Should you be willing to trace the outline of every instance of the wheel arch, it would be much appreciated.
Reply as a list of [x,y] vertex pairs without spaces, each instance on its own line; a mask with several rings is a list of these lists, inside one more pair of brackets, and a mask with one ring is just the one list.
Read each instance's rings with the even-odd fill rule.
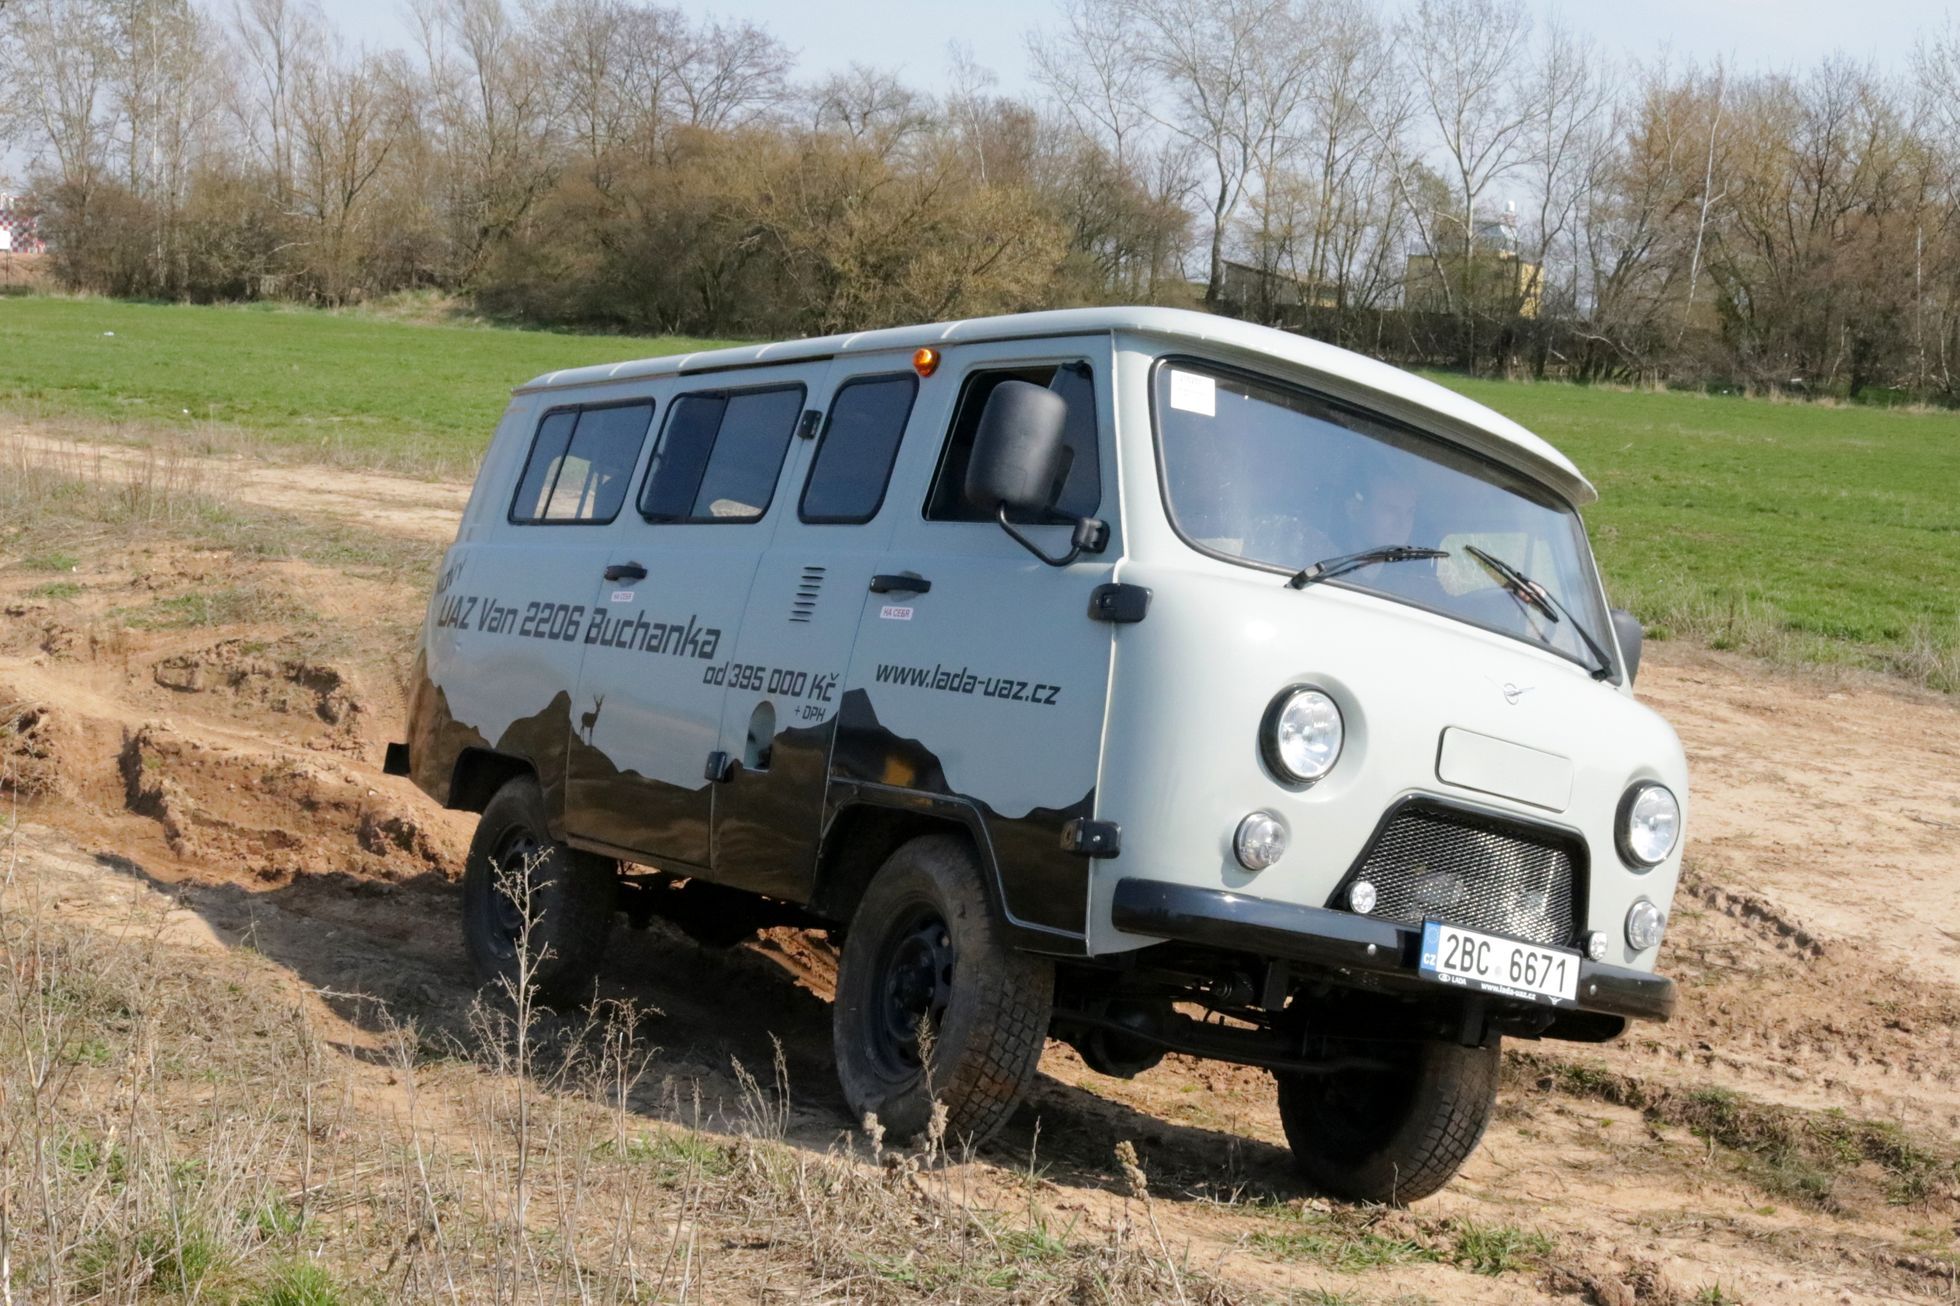
[[997,854],[984,814],[973,805],[956,798],[879,785],[848,783],[834,784],[808,904],[813,912],[847,924],[877,870],[903,844],[921,836],[952,833],[963,839],[978,858],[990,908],[1013,946],[1030,951],[1067,956],[1084,955],[1087,940],[1082,936],[1028,923],[1015,917],[1005,897]]
[[453,764],[445,806],[452,809],[481,813],[499,790],[512,779],[524,776],[540,781],[537,769],[528,759],[483,748],[470,747],[462,749]]

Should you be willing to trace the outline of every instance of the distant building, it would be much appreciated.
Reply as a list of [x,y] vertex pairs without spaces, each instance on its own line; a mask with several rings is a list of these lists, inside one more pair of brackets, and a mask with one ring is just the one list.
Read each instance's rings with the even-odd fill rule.
[[1307,308],[1333,308],[1339,306],[1334,286],[1324,283],[1317,286],[1287,272],[1232,260],[1223,260],[1222,297],[1229,303],[1251,309],[1277,310]]
[[45,252],[45,244],[39,235],[36,219],[22,197],[0,192],[0,251],[37,254]]
[[1404,308],[1433,312],[1460,311],[1466,304],[1484,314],[1537,318],[1542,306],[1542,265],[1523,259],[1518,250],[1517,216],[1514,202],[1495,218],[1477,221],[1468,257],[1450,234],[1462,232],[1462,222],[1440,214],[1432,229],[1437,233],[1437,246],[1407,253],[1403,283]]

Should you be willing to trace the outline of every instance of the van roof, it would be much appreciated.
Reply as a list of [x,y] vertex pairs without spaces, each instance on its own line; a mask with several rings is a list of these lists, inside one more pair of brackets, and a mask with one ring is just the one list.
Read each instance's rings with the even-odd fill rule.
[[1195,311],[1153,307],[1105,307],[1046,311],[929,324],[693,352],[545,373],[515,390],[521,393],[868,353],[981,341],[1124,332],[1192,345],[1203,352],[1235,354],[1254,365],[1261,359],[1278,361],[1330,392],[1404,418],[1535,476],[1577,506],[1594,501],[1598,494],[1573,463],[1552,445],[1502,414],[1424,378],[1322,341],[1260,325]]

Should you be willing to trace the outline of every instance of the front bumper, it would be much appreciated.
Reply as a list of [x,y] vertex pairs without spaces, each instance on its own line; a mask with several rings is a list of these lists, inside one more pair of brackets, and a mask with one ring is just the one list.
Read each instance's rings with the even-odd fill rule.
[[[1299,905],[1221,890],[1126,877],[1115,885],[1111,923],[1129,932],[1416,984],[1421,929],[1337,910]],[[1628,1019],[1667,1020],[1674,1010],[1676,988],[1671,978],[1580,958],[1577,1010]]]

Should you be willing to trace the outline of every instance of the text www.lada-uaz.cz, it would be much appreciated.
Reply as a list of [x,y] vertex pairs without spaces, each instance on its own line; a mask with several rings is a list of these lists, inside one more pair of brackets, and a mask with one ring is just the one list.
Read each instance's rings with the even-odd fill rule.
[[1057,686],[1004,677],[982,677],[966,668],[949,669],[937,664],[930,667],[885,663],[878,665],[875,675],[877,682],[1040,705],[1054,705],[1061,689]]

